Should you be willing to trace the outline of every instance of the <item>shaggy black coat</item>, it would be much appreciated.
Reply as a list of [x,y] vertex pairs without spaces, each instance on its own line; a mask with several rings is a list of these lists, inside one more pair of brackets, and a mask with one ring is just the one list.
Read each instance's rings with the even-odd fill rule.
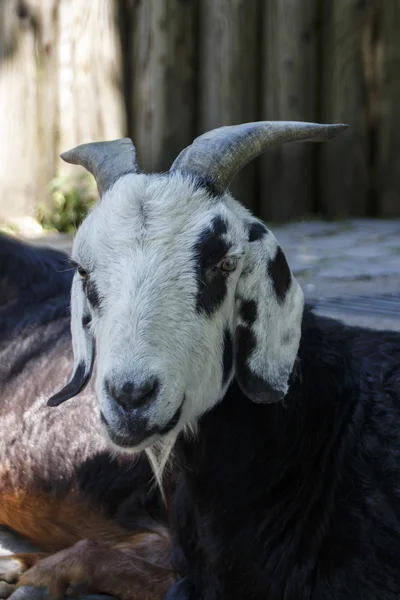
[[177,463],[180,471],[174,509],[175,548],[174,561],[183,579],[170,592],[168,600],[398,600],[400,596],[400,334],[376,331],[346,326],[332,319],[317,317],[307,308],[303,320],[301,345],[289,392],[283,404],[256,405],[245,397],[234,382],[221,403],[201,419],[197,438],[190,441],[180,438],[176,447]]

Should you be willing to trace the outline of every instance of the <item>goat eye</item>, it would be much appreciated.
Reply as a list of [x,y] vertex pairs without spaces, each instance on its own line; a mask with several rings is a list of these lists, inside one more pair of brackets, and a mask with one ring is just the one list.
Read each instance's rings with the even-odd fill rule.
[[85,280],[87,279],[89,275],[87,270],[80,266],[78,266],[77,269],[77,271],[80,276],[83,280]]
[[225,257],[217,264],[217,268],[221,269],[223,271],[227,272],[231,272],[235,270],[237,265],[238,261],[237,257]]

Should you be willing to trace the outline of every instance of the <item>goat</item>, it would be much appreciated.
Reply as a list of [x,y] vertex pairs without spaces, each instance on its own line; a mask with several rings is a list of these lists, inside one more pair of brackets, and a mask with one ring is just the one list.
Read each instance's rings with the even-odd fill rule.
[[[31,584],[40,585],[46,572],[46,582],[55,597],[63,596],[66,588],[62,581],[63,569],[75,569],[77,583],[84,584],[90,592],[100,591],[118,595],[121,599],[162,598],[173,580],[169,557],[169,536],[166,527],[166,513],[158,490],[151,484],[152,471],[146,458],[115,457],[108,449],[100,432],[100,422],[93,391],[90,386],[80,400],[57,413],[46,407],[45,397],[55,390],[72,366],[69,303],[72,273],[65,254],[45,248],[35,248],[1,235],[0,240],[0,498],[0,525],[9,527],[6,543],[0,549],[2,555],[11,554],[0,559],[0,597],[33,598]],[[13,594],[17,580],[22,587]],[[4,530],[0,537],[4,541]]]
[[69,384],[48,402],[56,407],[81,391],[92,375],[96,348],[96,390],[104,433],[114,449],[130,454],[159,447],[155,468],[162,468],[172,450],[177,477],[172,514],[173,547],[171,557],[181,579],[169,589],[168,600],[355,600],[397,600],[400,596],[400,335],[392,332],[379,332],[346,326],[337,321],[317,316],[304,303],[303,295],[273,234],[226,191],[233,177],[243,165],[276,142],[324,140],[342,131],[345,126],[282,122],[260,122],[217,129],[198,138],[180,154],[167,174],[144,174],[139,171],[134,147],[129,139],[83,145],[62,155],[67,162],[83,165],[95,175],[102,199],[83,223],[76,236],[71,257],[76,269],[72,286],[72,327],[75,369]]

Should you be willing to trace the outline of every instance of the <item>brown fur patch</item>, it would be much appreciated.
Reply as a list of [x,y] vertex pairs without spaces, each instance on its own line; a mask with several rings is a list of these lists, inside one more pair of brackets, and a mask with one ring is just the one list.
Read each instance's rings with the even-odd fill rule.
[[85,502],[72,494],[63,498],[59,498],[50,493],[32,492],[22,489],[7,493],[0,493],[0,523],[9,527],[24,536],[37,545],[44,552],[56,552],[72,545],[82,539],[86,539],[113,544],[129,541],[132,537],[132,533],[124,529],[110,519],[106,518],[97,508]]

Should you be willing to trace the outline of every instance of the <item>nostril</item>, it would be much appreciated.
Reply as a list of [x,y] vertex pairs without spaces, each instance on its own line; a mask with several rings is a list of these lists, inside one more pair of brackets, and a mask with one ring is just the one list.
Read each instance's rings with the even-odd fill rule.
[[142,384],[138,385],[130,381],[125,382],[120,386],[113,384],[107,381],[105,386],[108,393],[113,397],[116,402],[126,410],[131,410],[139,408],[142,408],[153,401],[158,392],[159,386],[158,380],[155,378],[150,378]]

